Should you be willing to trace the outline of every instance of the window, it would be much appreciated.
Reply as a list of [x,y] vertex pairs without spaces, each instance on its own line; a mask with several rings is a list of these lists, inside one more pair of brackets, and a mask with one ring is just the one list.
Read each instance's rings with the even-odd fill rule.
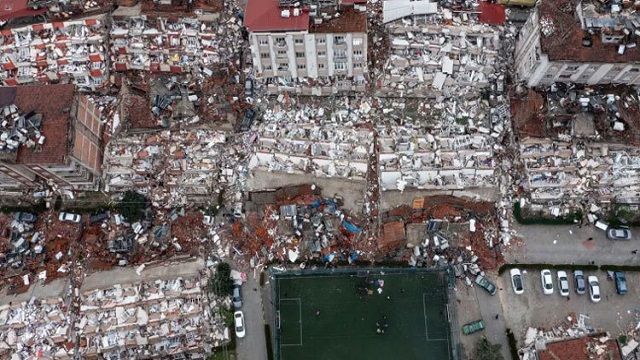
[[345,70],[346,68],[346,64],[344,63],[334,63],[334,69],[337,70]]
[[294,41],[295,44],[303,44],[304,42],[304,40],[302,39],[296,38]]
[[346,58],[346,50],[342,49],[337,49],[335,50],[334,51],[334,57],[339,58]]
[[362,66],[362,64],[360,63],[354,63],[353,65],[354,69],[360,69]]
[[279,55],[286,55],[287,53],[287,51],[285,50],[278,50],[277,53]]
[[326,56],[326,51],[318,51],[317,54],[319,57],[323,57]]
[[289,70],[289,66],[288,63],[279,63],[278,66],[278,70],[281,71],[287,71]]
[[296,53],[296,58],[303,58],[304,56],[304,52],[296,52],[295,55]]
[[362,45],[362,42],[363,44],[362,38],[356,37],[358,38],[353,38],[353,45],[356,46]]
[[324,63],[320,63],[319,65],[318,63],[318,68],[321,69],[325,69],[325,65]]
[[353,55],[357,57],[362,56],[362,50],[354,50],[353,53]]
[[268,39],[260,39],[259,42],[260,45],[268,45],[269,41],[268,43]]
[[260,57],[263,59],[265,59],[270,58],[270,54],[268,53],[260,53]]
[[276,37],[275,40],[277,42],[285,42],[285,38],[283,37]]
[[334,36],[334,43],[336,44],[340,44],[344,43],[344,36]]
[[574,65],[570,66],[567,66],[565,70],[568,71],[574,71],[578,70],[579,66],[575,66]]
[[572,74],[563,74],[558,77],[561,79],[567,79],[571,78]]
[[627,71],[631,72],[640,72],[640,68],[632,68]]
[[265,71],[270,71],[272,70],[272,66],[270,65],[266,65],[264,68]]
[[298,70],[305,70],[306,68],[306,64],[298,64],[297,67]]
[[317,40],[317,44],[324,44],[326,43],[326,39],[324,38],[318,38]]

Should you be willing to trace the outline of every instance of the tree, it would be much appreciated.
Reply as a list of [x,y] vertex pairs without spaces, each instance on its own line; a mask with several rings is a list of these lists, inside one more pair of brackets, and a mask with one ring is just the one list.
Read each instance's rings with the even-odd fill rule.
[[231,269],[229,264],[225,263],[219,263],[217,266],[217,270],[215,275],[213,279],[213,283],[210,285],[214,293],[219,296],[227,296],[231,295],[233,287],[233,282],[231,278]]
[[143,211],[148,207],[148,202],[145,196],[135,191],[130,190],[125,193],[121,201],[117,204],[116,208],[120,215],[124,216],[128,221],[133,222],[139,221],[143,215]]
[[494,344],[490,342],[485,338],[482,338],[478,340],[476,345],[475,360],[504,360],[501,351],[501,344]]

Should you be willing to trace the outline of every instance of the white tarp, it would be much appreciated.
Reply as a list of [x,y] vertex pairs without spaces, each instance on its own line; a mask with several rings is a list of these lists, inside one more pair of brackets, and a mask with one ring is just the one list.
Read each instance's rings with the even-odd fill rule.
[[425,0],[419,1],[395,0],[388,0],[383,2],[383,22],[387,23],[407,16],[433,14],[437,12],[437,4]]

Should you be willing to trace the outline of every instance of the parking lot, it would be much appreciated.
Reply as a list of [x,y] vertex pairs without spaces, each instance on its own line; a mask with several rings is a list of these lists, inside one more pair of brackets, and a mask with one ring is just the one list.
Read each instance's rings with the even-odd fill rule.
[[498,292],[502,305],[505,323],[515,333],[521,347],[524,334],[528,327],[534,327],[548,331],[552,328],[567,323],[567,317],[573,312],[577,318],[580,314],[587,315],[586,325],[607,331],[614,335],[634,328],[640,319],[640,307],[637,302],[640,292],[640,273],[626,272],[628,291],[627,295],[618,295],[616,291],[615,282],[608,279],[607,273],[603,271],[585,271],[585,279],[591,275],[597,276],[600,284],[601,300],[598,304],[590,301],[588,287],[585,294],[579,296],[575,290],[575,281],[573,277],[573,271],[567,271],[570,292],[568,297],[563,297],[558,293],[557,270],[551,270],[554,288],[554,293],[550,295],[543,295],[540,271],[536,270],[522,270],[524,289],[524,293],[518,296],[514,293],[508,270],[497,280]]

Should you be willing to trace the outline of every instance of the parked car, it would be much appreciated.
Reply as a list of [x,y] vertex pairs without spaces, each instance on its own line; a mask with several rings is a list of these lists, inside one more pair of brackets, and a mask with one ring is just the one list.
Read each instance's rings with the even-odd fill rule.
[[588,281],[590,297],[591,301],[596,303],[600,301],[601,299],[600,289],[599,286],[599,282],[596,276],[589,276],[587,280]]
[[463,335],[467,335],[483,330],[485,327],[483,320],[477,320],[466,324],[462,327]]
[[243,120],[241,124],[241,131],[245,131],[250,129],[254,118],[256,113],[253,109],[249,108],[250,109],[245,110]]
[[234,314],[234,321],[235,327],[234,325],[236,336],[239,338],[244,338],[246,334],[245,329],[244,315],[242,311],[236,311]]
[[206,215],[204,215],[203,219],[203,223],[204,225],[208,225],[210,226],[214,224],[215,218],[214,216]]
[[254,84],[253,79],[252,79],[248,77],[245,80],[245,96],[248,97],[252,97],[254,92]]
[[232,293],[233,303],[234,307],[237,309],[241,308],[242,306],[241,290],[241,286],[239,285],[234,285]]
[[615,282],[616,286],[616,290],[618,294],[622,295],[626,294],[628,290],[627,287],[627,283],[625,273],[620,271],[616,271],[614,274]]
[[17,212],[15,213],[14,214],[14,219],[21,222],[33,223],[37,220],[37,216],[33,214],[24,212]]
[[480,275],[478,275],[475,280],[476,284],[477,284],[483,288],[492,295],[495,295],[497,290],[495,285],[488,281],[484,276]]
[[62,212],[59,215],[59,220],[65,222],[69,222],[80,223],[81,221],[81,215],[72,213]]
[[541,271],[541,278],[543,290],[544,295],[549,295],[553,294],[553,282],[552,278],[551,271],[547,269],[545,269]]
[[569,296],[569,282],[566,271],[559,270],[557,273],[558,284],[559,292],[561,296]]
[[110,216],[108,212],[103,212],[101,213],[96,213],[91,215],[90,218],[90,224],[94,224],[104,222],[104,221],[109,219]]
[[626,228],[610,228],[607,232],[607,237],[612,240],[631,240],[632,235],[630,230]]
[[510,270],[510,273],[512,284],[515,294],[523,294],[524,291],[523,286],[522,276],[520,270],[515,268]]
[[584,274],[582,270],[575,270],[574,272],[574,276],[576,287],[576,293],[579,294],[584,294],[586,289],[585,282]]

